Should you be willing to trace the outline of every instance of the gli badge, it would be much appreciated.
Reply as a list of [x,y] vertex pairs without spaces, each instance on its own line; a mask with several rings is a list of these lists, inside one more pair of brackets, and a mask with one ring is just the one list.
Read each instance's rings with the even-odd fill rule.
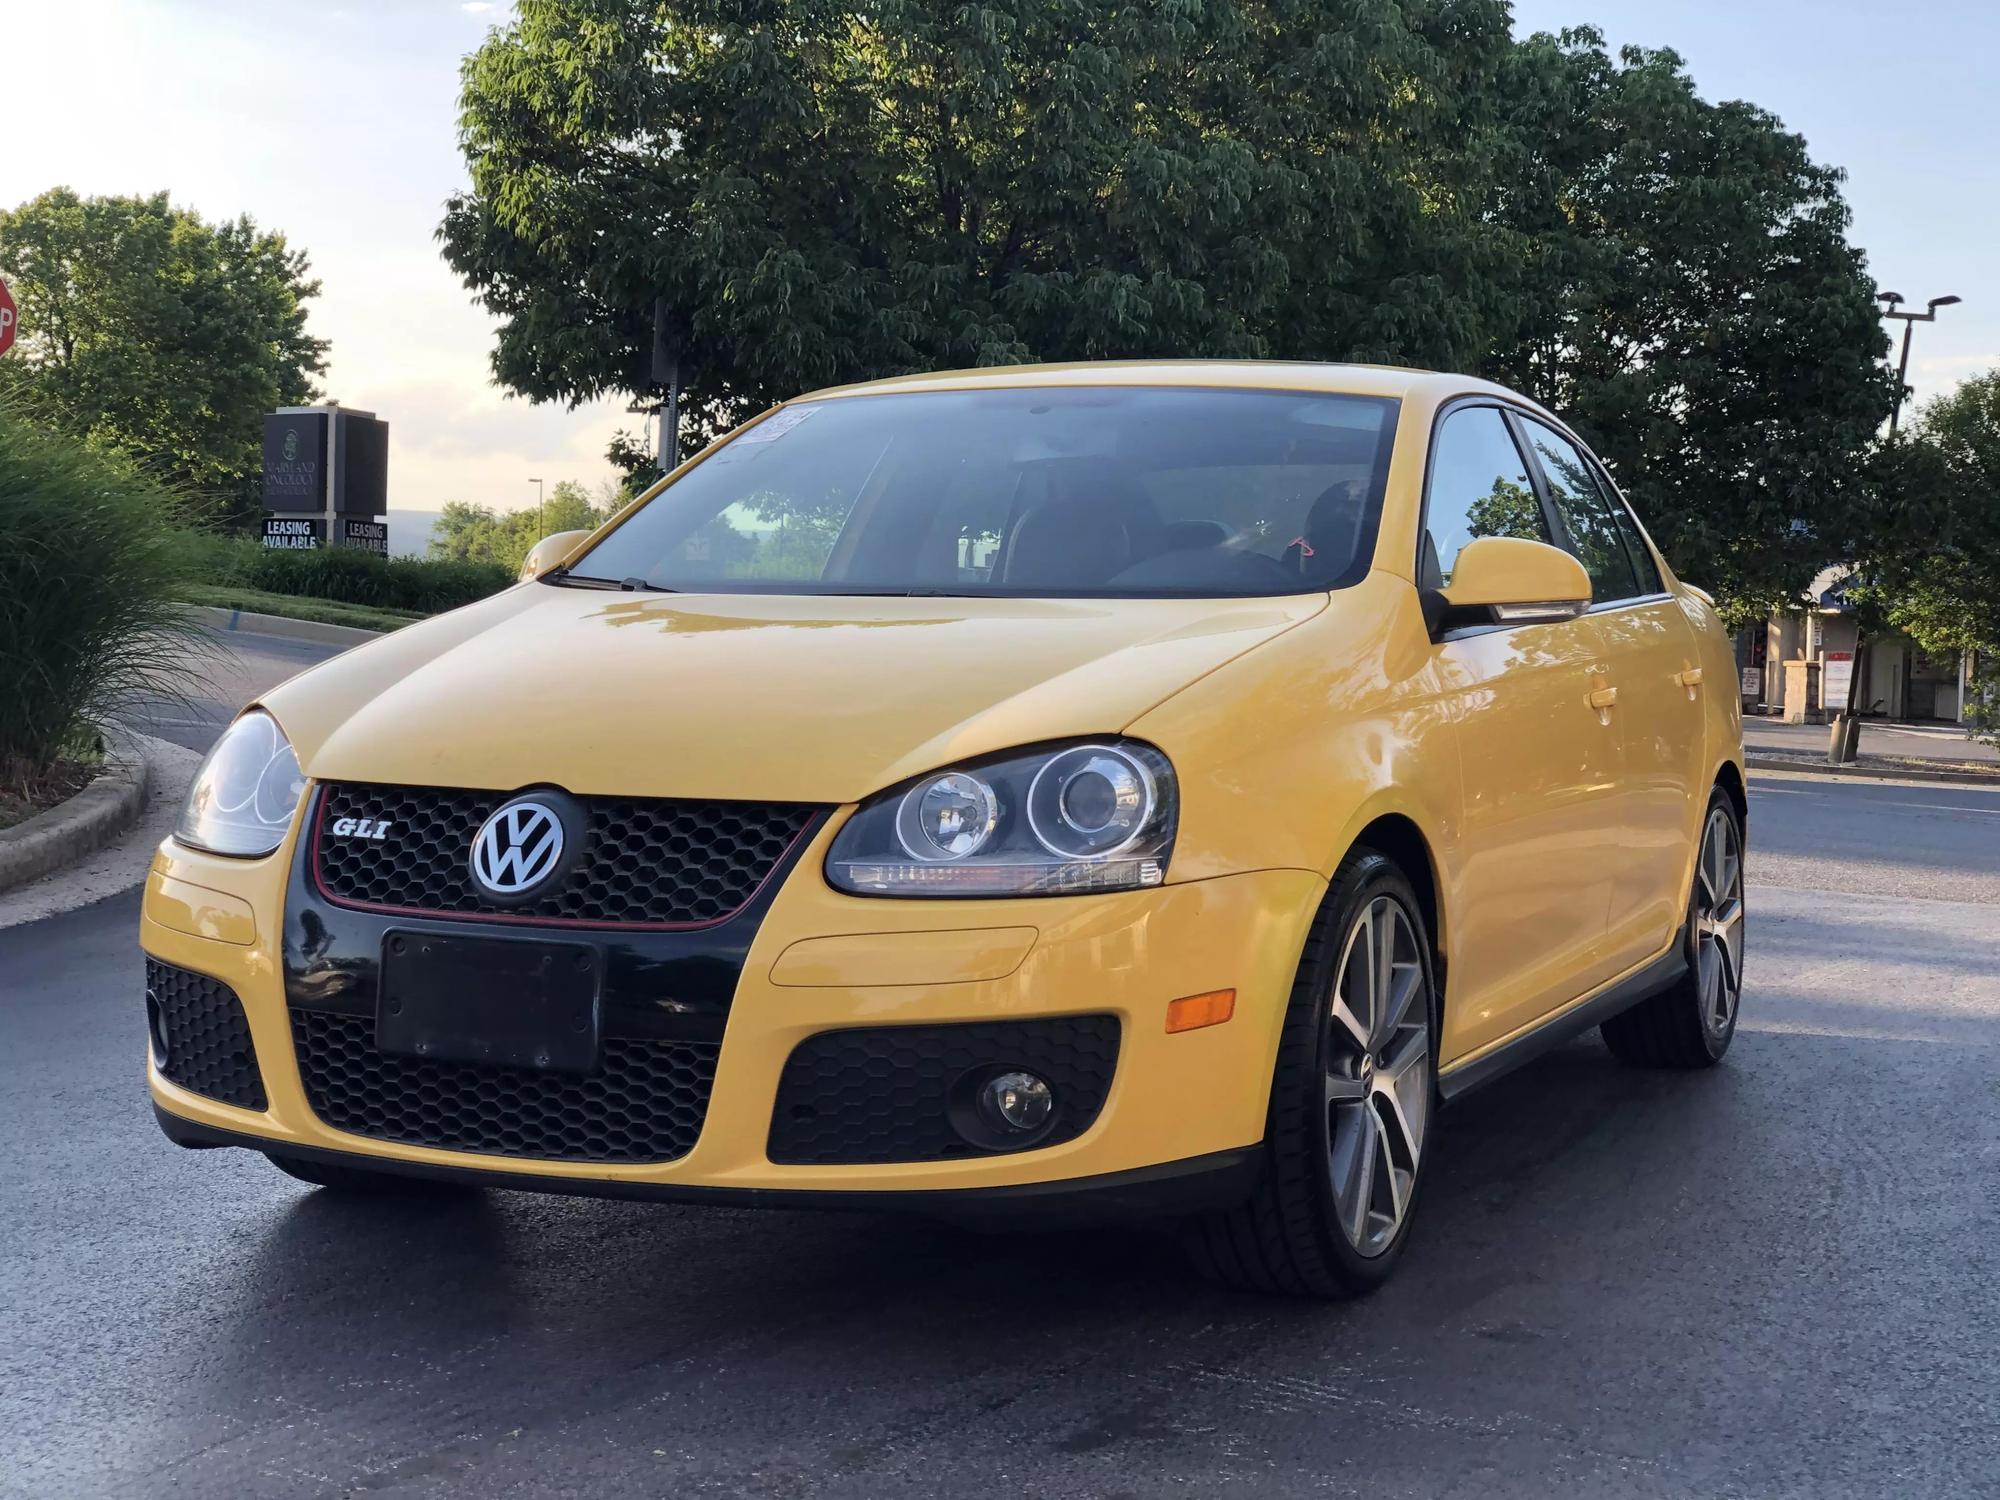
[[329,831],[332,837],[381,841],[386,839],[395,825],[392,820],[365,818],[343,817],[333,821]]

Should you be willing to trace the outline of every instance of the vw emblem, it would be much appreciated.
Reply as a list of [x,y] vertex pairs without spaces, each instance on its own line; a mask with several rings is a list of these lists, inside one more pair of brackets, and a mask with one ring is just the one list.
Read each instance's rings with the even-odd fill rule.
[[523,800],[507,804],[493,813],[474,836],[471,854],[471,873],[481,889],[496,897],[518,897],[545,881],[560,867],[565,845],[564,823],[555,810],[539,801]]

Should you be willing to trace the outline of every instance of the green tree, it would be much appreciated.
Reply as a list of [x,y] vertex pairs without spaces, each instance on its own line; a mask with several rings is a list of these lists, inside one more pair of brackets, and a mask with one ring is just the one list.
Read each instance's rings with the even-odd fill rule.
[[35,407],[73,437],[138,463],[155,479],[188,492],[236,497],[261,468],[261,417],[278,405],[301,404],[313,397],[313,377],[323,372],[326,343],[307,334],[305,303],[320,290],[307,276],[307,257],[246,217],[212,225],[166,196],[84,198],[60,187],[0,215],[0,265],[21,308],[16,356],[26,366],[26,382],[40,398]]
[[1497,476],[1490,492],[1474,500],[1467,511],[1468,532],[1473,538],[1496,537],[1541,540],[1545,533],[1540,503],[1529,488]]
[[1923,408],[1911,435],[1886,452],[1883,487],[1925,507],[1921,523],[1891,532],[1864,565],[1870,603],[1887,622],[1911,636],[1926,651],[1947,655],[1975,651],[1979,665],[1969,717],[1984,739],[2000,744],[2000,369],[1969,379]]
[[434,559],[496,563],[515,570],[540,537],[570,530],[591,530],[602,524],[612,511],[595,503],[586,487],[575,481],[561,481],[550,490],[543,505],[500,514],[485,506],[456,501],[447,503],[433,529],[427,552]]
[[1495,328],[1491,371],[1566,415],[1606,460],[1678,570],[1722,596],[1740,618],[1759,616],[1775,601],[1795,599],[1821,567],[1865,552],[1893,498],[1868,481],[1866,457],[1888,412],[1894,386],[1883,360],[1887,348],[1863,255],[1850,245],[1839,171],[1813,163],[1802,140],[1752,104],[1704,102],[1673,52],[1626,48],[1615,61],[1594,29],[1530,37],[1513,51],[1498,93],[1508,124],[1491,186],[1491,213],[1515,235],[1513,321]]
[[1484,159],[1465,132],[1510,44],[1502,0],[1309,0],[1242,6],[1017,0],[953,7],[901,0],[860,8],[814,0],[523,0],[513,24],[493,32],[464,68],[461,137],[473,188],[452,200],[440,232],[447,259],[502,322],[492,364],[502,383],[535,399],[576,401],[649,387],[655,298],[666,301],[698,430],[806,388],[920,368],[1130,355],[1341,357],[1467,366],[1487,345],[1491,263],[1505,237],[1480,219]]
[[[698,430],[810,387],[923,368],[1124,356],[1234,356],[1379,361],[1494,373],[1573,418],[1627,487],[1676,565],[1752,617],[1879,529],[1885,495],[1859,478],[1891,394],[1882,331],[1835,172],[1753,105],[1702,101],[1673,53],[1627,50],[1614,59],[1593,30],[1512,41],[1501,0],[1289,0],[1227,5],[1008,0],[944,7],[903,0],[862,8],[821,0],[527,0],[464,67],[461,138],[473,186],[450,203],[440,234],[447,259],[501,322],[492,365],[502,383],[534,399],[576,401],[649,387],[655,299],[665,303]],[[619,461],[636,469],[646,444],[625,440]]]

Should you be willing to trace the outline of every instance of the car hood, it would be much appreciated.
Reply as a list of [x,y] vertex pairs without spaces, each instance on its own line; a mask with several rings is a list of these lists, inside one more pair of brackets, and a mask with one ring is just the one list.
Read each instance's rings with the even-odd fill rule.
[[406,628],[307,671],[262,699],[290,735],[306,773],[318,779],[502,789],[549,783],[583,794],[846,802],[951,761],[1046,739],[1117,731],[1190,682],[1326,607],[1324,594],[1248,600],[1059,600],[741,595],[625,595],[529,583],[452,614]]

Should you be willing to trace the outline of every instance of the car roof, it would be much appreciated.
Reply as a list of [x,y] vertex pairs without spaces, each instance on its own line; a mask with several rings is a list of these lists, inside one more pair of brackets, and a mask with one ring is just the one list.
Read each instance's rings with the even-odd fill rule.
[[1505,388],[1476,377],[1394,366],[1311,362],[1189,359],[1109,361],[1007,366],[906,375],[814,391],[795,399],[814,400],[881,393],[1046,387],[1154,386],[1321,392],[1401,399],[1423,395],[1435,400],[1474,392],[1502,396],[1530,407],[1536,404]]

